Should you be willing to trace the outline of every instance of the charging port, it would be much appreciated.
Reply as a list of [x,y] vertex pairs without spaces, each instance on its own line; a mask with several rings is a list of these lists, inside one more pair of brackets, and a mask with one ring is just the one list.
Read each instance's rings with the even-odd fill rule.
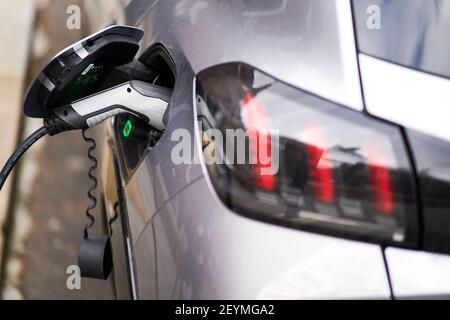
[[[114,129],[118,146],[118,155],[121,159],[126,173],[125,179],[129,180],[149,150],[154,147],[161,137],[162,132],[157,130],[141,119],[131,114],[121,114],[116,117],[114,122],[115,126]],[[128,80],[138,80],[147,82],[170,89],[174,89],[175,79],[175,66],[166,49],[161,44],[156,44],[149,48],[139,59],[119,68],[113,78],[110,79],[108,86]]]

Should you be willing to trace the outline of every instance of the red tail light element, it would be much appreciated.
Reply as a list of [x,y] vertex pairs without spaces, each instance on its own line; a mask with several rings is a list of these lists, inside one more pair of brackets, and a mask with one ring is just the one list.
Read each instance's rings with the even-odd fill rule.
[[335,201],[335,193],[333,173],[333,169],[330,162],[327,158],[327,151],[319,148],[322,146],[326,146],[326,137],[320,127],[314,124],[307,124],[305,129],[308,140],[315,144],[308,144],[308,148],[309,162],[311,171],[311,182],[314,189],[314,194],[317,199],[325,203],[330,203]]
[[[411,247],[416,246],[418,241],[418,217],[413,172],[405,142],[400,128],[360,112],[349,109],[285,84],[245,64],[239,63],[230,63],[203,70],[197,77],[196,88],[199,101],[205,102],[196,104],[199,120],[208,119],[209,127],[214,127],[224,133],[230,128],[243,129],[248,133],[248,144],[245,151],[250,163],[240,164],[205,164],[212,186],[223,203],[232,211],[251,218],[302,230],[391,245],[396,244]],[[275,163],[278,171],[268,174],[269,169]],[[272,162],[272,156],[276,151],[277,162]]]
[[370,172],[370,176],[372,187],[372,195],[374,208],[381,214],[390,215],[394,213],[394,204],[392,183],[389,169],[387,166],[386,161],[379,147],[376,143],[370,143],[367,145],[368,155],[368,165]]
[[255,164],[253,172],[256,176],[255,184],[265,190],[270,191],[276,189],[276,176],[272,174],[264,174],[272,165],[271,157],[272,155],[272,150],[270,128],[264,108],[258,101],[258,100],[249,93],[244,96],[243,102],[247,128],[249,132],[249,141],[250,161]]

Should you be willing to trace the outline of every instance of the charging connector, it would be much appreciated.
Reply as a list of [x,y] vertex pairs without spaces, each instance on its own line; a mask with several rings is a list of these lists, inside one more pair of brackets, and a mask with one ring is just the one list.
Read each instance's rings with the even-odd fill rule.
[[44,123],[50,135],[54,135],[63,131],[91,128],[97,125],[106,119],[122,113],[131,113],[143,119],[156,129],[160,131],[165,130],[164,118],[171,95],[171,90],[144,82],[140,81],[130,81],[87,97],[74,102],[68,105],[60,107],[54,110],[53,116],[44,120]]

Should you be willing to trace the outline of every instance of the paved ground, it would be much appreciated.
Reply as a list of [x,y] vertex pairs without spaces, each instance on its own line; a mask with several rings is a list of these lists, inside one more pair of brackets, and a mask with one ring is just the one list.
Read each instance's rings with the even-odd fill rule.
[[[88,202],[86,192],[89,185],[87,174],[89,163],[87,156],[87,145],[82,141],[80,132],[72,132],[49,138],[44,138],[24,160],[19,187],[15,217],[16,217],[13,242],[8,267],[8,278],[7,287],[4,294],[6,298],[47,299],[109,299],[114,297],[111,283],[106,281],[82,279],[81,290],[68,290],[66,286],[66,268],[70,265],[76,264],[78,247],[85,222],[84,212]],[[40,7],[37,16],[37,26],[30,73],[30,79],[40,70],[42,64],[67,45],[81,38],[83,34],[78,30],[69,30],[65,27],[66,9],[69,4],[76,4],[78,1],[39,1]],[[40,124],[35,121],[26,121],[26,130],[30,131]]]
[[[0,19],[2,26],[0,30],[0,124],[2,135],[0,142],[0,164],[3,165],[14,150],[19,138],[19,130],[21,115],[21,103],[24,86],[29,51],[30,35],[34,13],[34,9],[32,0],[15,1],[11,0],[0,1]],[[12,188],[11,190],[14,172],[4,185],[0,194],[0,266],[2,261],[2,252],[4,245],[3,239],[4,231],[9,223],[9,216],[8,212]]]

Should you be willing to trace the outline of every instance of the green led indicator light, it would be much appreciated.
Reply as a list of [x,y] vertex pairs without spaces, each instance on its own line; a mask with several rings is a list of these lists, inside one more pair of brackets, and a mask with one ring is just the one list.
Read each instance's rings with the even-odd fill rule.
[[123,129],[123,135],[124,137],[128,137],[131,134],[132,130],[132,124],[130,120],[128,120],[125,125]]

